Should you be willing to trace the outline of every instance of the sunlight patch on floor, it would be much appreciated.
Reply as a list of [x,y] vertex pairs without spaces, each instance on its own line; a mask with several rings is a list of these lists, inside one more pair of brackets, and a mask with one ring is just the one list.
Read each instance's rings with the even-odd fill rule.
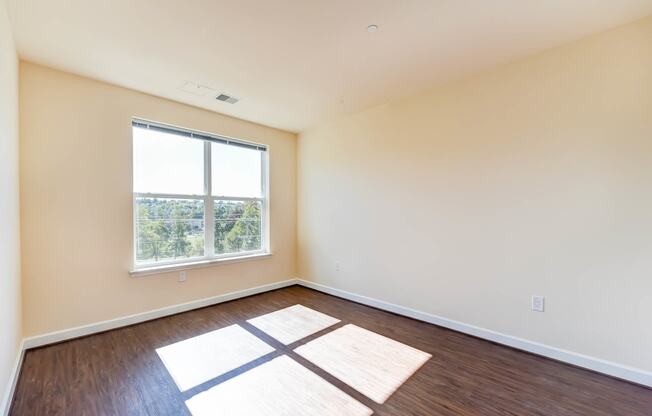
[[[382,404],[426,362],[431,358],[430,354],[352,324],[347,324],[294,349],[279,347],[279,351],[260,339],[245,326],[233,325],[165,346],[156,351],[177,385],[182,392],[212,380],[212,387],[191,397],[185,402],[193,416],[224,416],[237,415],[284,416],[288,415],[319,416],[349,415],[354,416],[370,416],[373,411],[292,358],[302,357],[376,403]],[[301,305],[296,305],[251,319],[247,322],[284,344],[288,345],[337,324],[340,320]],[[275,351],[286,355],[259,362],[252,368],[240,369],[238,374],[219,383],[218,377]]]
[[427,361],[431,358],[430,354],[354,325],[348,324],[295,349],[295,352],[366,396],[378,403],[384,403],[389,397],[396,390]]
[[198,385],[215,378],[274,351],[272,347],[238,325],[233,325],[169,345],[156,350],[168,371],[181,391],[185,391]]
[[291,415],[314,416],[368,416],[372,414],[371,410],[290,358],[284,355],[261,365],[195,396],[185,402],[193,416],[272,416]]
[[340,320],[298,304],[246,321],[286,345],[290,344],[340,322]]

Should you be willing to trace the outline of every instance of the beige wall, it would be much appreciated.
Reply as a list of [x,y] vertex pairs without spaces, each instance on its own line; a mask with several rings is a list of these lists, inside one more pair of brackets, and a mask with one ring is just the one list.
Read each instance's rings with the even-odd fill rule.
[[19,210],[18,161],[18,62],[7,15],[4,0],[0,0],[0,413],[4,410],[6,395],[10,386],[10,377],[17,360],[21,338],[20,269]]
[[[27,337],[159,308],[296,277],[296,135],[247,122],[21,61],[20,70],[21,140],[21,176],[24,330]],[[131,116],[139,117],[264,143],[270,145],[271,258],[189,270],[187,283],[178,283],[178,272],[137,278],[128,275],[132,256],[132,225]]]
[[[381,106],[320,125],[299,135],[299,277],[515,336],[650,371],[652,367],[652,115],[652,17],[642,21],[562,47],[396,103]],[[530,297],[535,294],[547,296],[546,313],[530,312]],[[341,261],[341,270],[336,272],[334,262]]]

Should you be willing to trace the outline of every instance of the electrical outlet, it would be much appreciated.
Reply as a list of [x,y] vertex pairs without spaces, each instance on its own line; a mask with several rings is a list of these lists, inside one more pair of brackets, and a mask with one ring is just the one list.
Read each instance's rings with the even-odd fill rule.
[[179,274],[179,282],[185,282],[187,279],[187,272],[185,271],[181,271]]
[[340,268],[340,263],[341,262],[337,261],[335,263],[335,271],[338,272],[339,272],[341,267]]
[[532,303],[531,307],[532,311],[540,312],[544,312],[545,301],[545,297],[541,296],[533,295],[532,298]]

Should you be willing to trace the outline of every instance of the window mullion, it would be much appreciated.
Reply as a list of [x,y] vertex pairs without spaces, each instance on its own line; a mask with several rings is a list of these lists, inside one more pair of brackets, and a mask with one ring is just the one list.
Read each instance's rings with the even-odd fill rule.
[[269,152],[261,152],[261,194],[262,198],[261,203],[262,207],[261,218],[261,248],[266,251],[270,251],[270,242],[269,237],[270,233],[269,194],[268,189],[269,181],[268,174],[269,170],[268,163]]
[[215,255],[214,250],[214,218],[213,199],[211,195],[212,191],[212,170],[211,166],[212,162],[211,151],[211,143],[205,140],[204,145],[204,198],[205,244],[204,248],[206,257],[212,257]]

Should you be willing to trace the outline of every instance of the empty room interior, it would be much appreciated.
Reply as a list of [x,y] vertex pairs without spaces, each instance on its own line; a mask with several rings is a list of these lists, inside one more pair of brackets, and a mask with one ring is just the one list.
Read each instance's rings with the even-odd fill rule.
[[652,0],[184,0],[0,0],[0,416],[93,415],[281,416],[528,415],[652,416]]

